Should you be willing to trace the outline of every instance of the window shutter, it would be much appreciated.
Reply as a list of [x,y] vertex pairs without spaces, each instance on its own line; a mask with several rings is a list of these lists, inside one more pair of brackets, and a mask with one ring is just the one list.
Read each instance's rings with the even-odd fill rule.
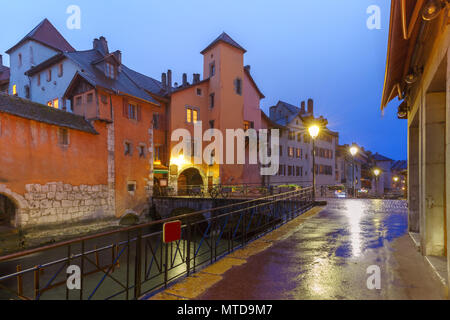
[[137,108],[137,121],[141,121],[141,105],[137,105],[136,110]]
[[123,98],[123,116],[127,118],[128,118],[128,100],[125,98]]

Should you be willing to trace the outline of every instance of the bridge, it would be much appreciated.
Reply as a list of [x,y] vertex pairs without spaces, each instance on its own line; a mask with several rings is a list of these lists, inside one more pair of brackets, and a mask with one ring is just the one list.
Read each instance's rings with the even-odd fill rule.
[[[160,220],[50,245],[0,257],[0,299],[46,300],[61,299],[73,300],[114,299],[139,299],[145,294],[168,286],[172,281],[193,274],[201,268],[242,247],[265,234],[281,226],[310,209],[314,204],[312,188],[297,188],[291,191],[275,193],[253,199],[229,195],[215,198],[206,196],[195,198],[184,196],[163,196],[155,198],[155,206],[168,217]],[[181,240],[165,244],[162,238],[162,224],[176,220],[182,220]],[[67,270],[71,265],[80,269],[80,290],[70,290],[67,284]],[[172,216],[170,212],[171,208],[182,203],[196,212]]]

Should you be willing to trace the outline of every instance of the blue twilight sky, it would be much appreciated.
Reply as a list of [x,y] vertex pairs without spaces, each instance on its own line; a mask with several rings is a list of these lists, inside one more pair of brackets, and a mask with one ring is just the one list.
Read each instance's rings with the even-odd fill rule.
[[[2,54],[17,42],[43,19],[47,17],[71,44],[78,50],[90,49],[94,38],[102,35],[107,38],[111,50],[122,50],[123,62],[129,67],[159,80],[163,72],[170,68],[174,73],[174,82],[181,82],[182,72],[188,73],[190,82],[192,73],[202,73],[202,57],[199,52],[224,31],[247,50],[244,63],[252,66],[252,73],[259,87],[266,97],[260,104],[265,112],[280,99],[296,105],[310,97],[315,100],[315,114],[328,117],[330,129],[340,132],[340,143],[356,142],[374,152],[378,152],[394,159],[406,159],[406,121],[396,119],[397,100],[393,101],[382,116],[380,110],[380,105],[384,76],[389,24],[390,0],[323,0],[319,1],[301,0],[169,0],[165,1],[125,0],[23,0],[9,1],[1,0],[0,39],[0,53]],[[67,7],[74,4],[81,8],[81,30],[71,30],[66,27]],[[370,5],[378,5],[381,9],[381,30],[369,30],[365,24],[370,15],[365,12]]]

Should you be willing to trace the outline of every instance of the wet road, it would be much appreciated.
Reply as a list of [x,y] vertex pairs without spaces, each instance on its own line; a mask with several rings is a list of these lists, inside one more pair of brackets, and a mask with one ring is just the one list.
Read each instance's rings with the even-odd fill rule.
[[[299,225],[289,237],[275,243],[265,251],[249,258],[245,264],[232,269],[225,274],[223,279],[197,298],[199,299],[236,299],[240,300],[257,299],[437,299],[441,298],[439,285],[431,274],[420,255],[415,249],[407,233],[407,211],[406,202],[394,200],[329,199],[327,207],[317,215]],[[377,265],[381,272],[381,289],[370,290],[367,286],[367,267]]]

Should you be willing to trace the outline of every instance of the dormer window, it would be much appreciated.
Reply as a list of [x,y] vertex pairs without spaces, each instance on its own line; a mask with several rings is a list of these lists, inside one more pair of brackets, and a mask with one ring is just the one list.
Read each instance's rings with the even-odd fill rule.
[[110,63],[106,63],[106,75],[108,78],[115,79],[115,75],[116,71],[115,72],[115,67],[114,65]]
[[22,67],[22,54],[19,53],[18,56],[18,64],[19,68]]

